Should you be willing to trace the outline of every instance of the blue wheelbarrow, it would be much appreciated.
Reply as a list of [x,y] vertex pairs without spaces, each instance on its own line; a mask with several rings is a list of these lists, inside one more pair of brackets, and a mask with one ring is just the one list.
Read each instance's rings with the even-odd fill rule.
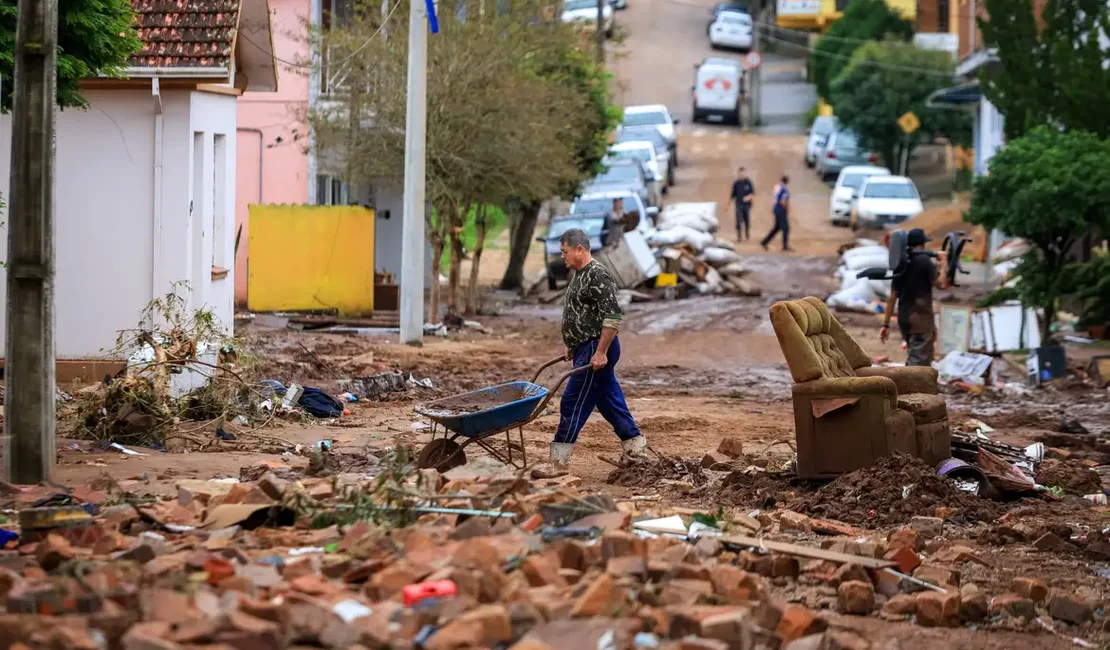
[[[422,469],[431,468],[444,472],[467,463],[465,447],[473,442],[503,463],[521,470],[528,466],[522,427],[539,417],[552,397],[570,376],[588,370],[590,366],[581,366],[564,373],[550,390],[535,383],[544,370],[566,360],[561,356],[541,365],[530,380],[505,383],[445,398],[415,407],[415,412],[432,420],[432,440],[419,451],[416,458],[417,466]],[[492,446],[489,439],[501,433],[505,433],[506,447],[504,452]],[[512,430],[518,431],[519,444],[511,438]],[[520,454],[514,458],[514,448]]]

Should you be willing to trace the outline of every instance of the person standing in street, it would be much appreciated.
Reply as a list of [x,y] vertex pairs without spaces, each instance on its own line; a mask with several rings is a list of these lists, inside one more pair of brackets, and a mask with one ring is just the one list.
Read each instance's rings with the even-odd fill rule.
[[606,222],[607,233],[604,245],[606,247],[616,246],[623,236],[626,215],[621,198],[615,198],[612,202],[612,207],[607,215]]
[[897,304],[898,327],[907,346],[906,366],[930,366],[933,360],[936,337],[932,288],[944,289],[947,285],[946,276],[939,271],[937,264],[931,256],[924,253],[924,245],[930,240],[921,228],[913,228],[907,234],[907,254],[909,258],[906,270],[892,281],[891,293],[886,306],[884,323],[880,331],[880,340],[884,343],[889,339],[889,325]]
[[767,251],[768,245],[775,235],[781,233],[784,252],[791,250],[788,245],[789,229],[789,222],[788,218],[790,194],[788,188],[789,176],[782,176],[780,183],[775,186],[773,194],[774,200],[773,210],[774,220],[774,227],[761,242],[761,246]]
[[534,478],[552,478],[566,474],[573,449],[580,431],[596,407],[621,440],[621,459],[643,458],[646,453],[647,443],[629,410],[614,370],[622,352],[617,334],[623,314],[617,299],[617,286],[610,273],[591,256],[589,235],[581,229],[570,229],[560,236],[560,248],[565,265],[574,272],[566,291],[562,327],[565,358],[572,361],[575,367],[589,366],[590,370],[570,376],[560,402],[560,420],[550,451],[549,465],[535,468],[532,473]]
[[754,187],[747,175],[744,167],[739,167],[734,181],[732,185],[729,201],[730,205],[735,203],[735,213],[737,236],[737,241],[742,241],[745,237],[750,241],[750,212],[754,198]]

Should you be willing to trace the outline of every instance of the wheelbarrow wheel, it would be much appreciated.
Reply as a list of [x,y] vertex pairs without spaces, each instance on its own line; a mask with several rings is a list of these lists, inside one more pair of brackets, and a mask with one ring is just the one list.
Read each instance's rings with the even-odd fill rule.
[[417,456],[417,467],[421,469],[433,468],[442,473],[446,472],[453,468],[466,464],[467,460],[465,453],[457,443],[450,439],[440,438],[430,442],[421,449]]

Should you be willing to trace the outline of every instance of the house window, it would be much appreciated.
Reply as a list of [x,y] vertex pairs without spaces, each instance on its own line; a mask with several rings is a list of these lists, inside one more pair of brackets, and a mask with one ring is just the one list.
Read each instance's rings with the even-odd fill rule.
[[938,13],[937,22],[937,32],[942,33],[950,33],[950,0],[937,0],[937,9]]
[[210,272],[206,266],[203,253],[204,231],[206,226],[210,228],[210,203],[205,202],[205,178],[204,169],[206,161],[205,132],[194,132],[192,159],[192,198],[190,202],[191,250],[189,255],[192,268],[190,283],[194,304],[202,300],[204,283]]
[[213,184],[211,217],[212,247],[211,264],[213,272],[218,268],[224,271],[227,267],[225,239],[227,235],[226,231],[227,185],[227,136],[223,134],[215,134],[213,142]]
[[330,46],[326,44],[332,27],[340,27],[350,24],[354,15],[354,7],[351,0],[322,0],[321,23],[321,30],[325,43],[321,56],[320,67],[320,92],[324,94],[329,92],[330,85],[329,80],[334,71],[330,69],[329,63],[330,53]]
[[317,184],[316,201],[317,205],[348,205],[348,200],[349,188],[348,184],[337,178],[326,175],[317,175]]

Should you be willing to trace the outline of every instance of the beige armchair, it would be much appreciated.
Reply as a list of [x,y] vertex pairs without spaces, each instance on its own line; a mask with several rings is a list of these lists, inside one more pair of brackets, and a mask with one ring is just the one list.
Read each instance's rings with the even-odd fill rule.
[[894,451],[916,455],[932,465],[950,457],[950,434],[945,401],[937,392],[937,371],[926,367],[872,367],[870,358],[817,297],[810,297],[800,300],[775,303],[770,309],[771,322],[794,381],[793,393],[799,478],[831,477],[872,465],[878,459]]

